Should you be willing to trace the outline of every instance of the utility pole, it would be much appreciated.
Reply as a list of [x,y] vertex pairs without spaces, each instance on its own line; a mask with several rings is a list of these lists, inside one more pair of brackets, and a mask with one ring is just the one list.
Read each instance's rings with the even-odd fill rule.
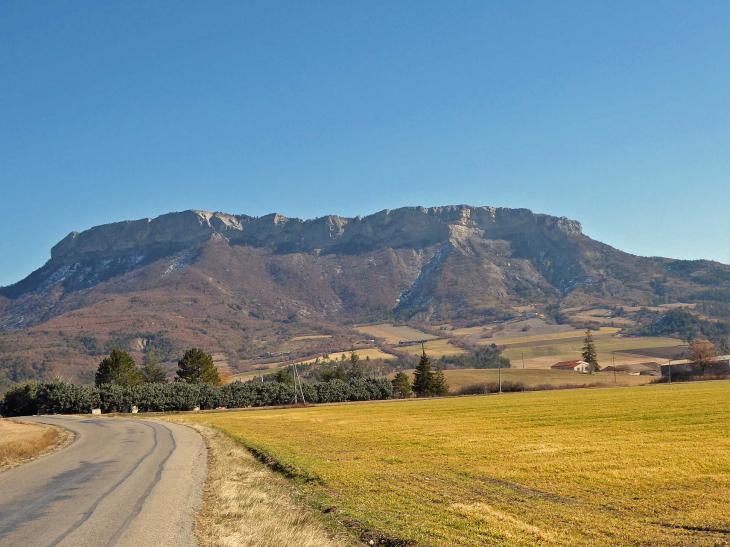
[[498,368],[499,388],[499,392],[500,394],[502,393],[502,389],[501,370],[501,358],[498,362]]
[[297,405],[298,400],[297,387],[297,379],[296,370],[293,364],[293,369],[294,389],[294,405]]
[[671,385],[672,381],[672,377],[671,374],[672,370],[671,359],[669,359],[668,364],[668,374],[669,382]]
[[521,355],[522,357],[523,371],[525,368],[524,353],[522,352]]
[[617,382],[616,375],[615,356],[614,350],[612,350],[612,363],[614,375],[614,380],[615,384]]

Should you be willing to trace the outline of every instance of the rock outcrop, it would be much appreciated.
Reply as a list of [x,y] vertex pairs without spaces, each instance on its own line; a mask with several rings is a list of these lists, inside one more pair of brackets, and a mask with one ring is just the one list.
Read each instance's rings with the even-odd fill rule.
[[346,218],[330,216],[304,221],[273,214],[257,218],[244,215],[233,215],[192,210],[168,214],[152,219],[122,222],[95,227],[80,233],[74,231],[51,249],[52,260],[76,260],[79,256],[92,254],[110,256],[152,248],[181,248],[217,238],[228,240],[232,243],[271,248],[278,252],[354,253],[386,247],[418,249],[453,239],[475,236],[487,239],[500,239],[516,235],[539,232],[550,238],[558,238],[581,233],[581,223],[563,217],[535,214],[528,210],[460,205],[430,208],[414,207],[386,210],[366,217]]

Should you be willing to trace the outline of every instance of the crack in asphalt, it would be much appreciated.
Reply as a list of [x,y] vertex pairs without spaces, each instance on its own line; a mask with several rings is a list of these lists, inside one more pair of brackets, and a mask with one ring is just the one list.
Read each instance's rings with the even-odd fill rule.
[[158,445],[157,430],[148,424],[142,424],[153,429],[153,447],[139,460],[138,460],[131,470],[108,490],[100,496],[82,516],[70,527],[50,544],[49,547],[54,547],[61,543],[63,540],[76,530],[85,522],[90,518],[100,503],[129,478],[146,459],[154,453]]
[[113,547],[122,535],[128,528],[132,522],[140,513],[146,500],[149,496],[153,489],[158,483],[160,479],[166,463],[176,449],[177,445],[171,430],[165,428],[168,432],[172,445],[171,449],[166,456],[160,463],[153,481],[149,484],[143,495],[137,501],[133,509],[117,532],[112,537],[107,544],[107,547]]

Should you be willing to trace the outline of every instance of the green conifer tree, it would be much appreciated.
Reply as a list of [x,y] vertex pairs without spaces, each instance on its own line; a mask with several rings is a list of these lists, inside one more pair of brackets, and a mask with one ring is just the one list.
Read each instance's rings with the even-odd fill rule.
[[100,363],[95,376],[95,385],[99,386],[103,384],[115,384],[123,386],[132,386],[141,385],[144,381],[143,375],[138,369],[135,362],[129,354],[115,347],[108,357],[104,358]]
[[444,396],[448,395],[449,391],[449,385],[446,380],[443,370],[440,364],[437,365],[432,375],[432,381],[431,394],[434,396]]
[[362,378],[364,375],[364,369],[361,361],[353,346],[350,351],[349,366],[347,371],[347,375],[348,379],[358,378]]
[[585,331],[584,345],[582,349],[582,359],[591,366],[588,372],[592,373],[600,370],[598,363],[596,347],[590,330]]
[[392,382],[395,395],[400,398],[406,398],[410,397],[412,390],[408,375],[403,371],[397,373]]
[[149,352],[142,367],[141,371],[143,375],[145,383],[166,383],[167,381],[165,371],[161,365],[153,352]]
[[433,374],[431,369],[430,360],[426,354],[424,346],[423,348],[422,355],[418,364],[414,372],[413,390],[418,397],[427,397],[432,395]]
[[193,348],[185,352],[184,356],[178,363],[178,367],[177,374],[179,381],[187,383],[210,383],[215,385],[219,385],[221,381],[220,376],[214,365],[212,357],[199,348]]

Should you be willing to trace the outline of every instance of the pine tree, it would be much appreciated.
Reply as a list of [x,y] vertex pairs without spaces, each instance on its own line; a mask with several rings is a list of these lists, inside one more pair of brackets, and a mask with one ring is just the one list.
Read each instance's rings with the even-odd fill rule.
[[95,385],[99,386],[103,384],[115,384],[123,386],[132,386],[141,385],[144,380],[142,373],[137,368],[135,362],[129,354],[115,347],[108,357],[104,358],[100,363],[95,376]]
[[347,377],[350,379],[357,378],[363,378],[364,374],[364,369],[362,364],[358,355],[353,347],[350,351],[350,355],[349,360],[350,361],[347,373]]
[[294,386],[294,377],[292,371],[294,369],[287,368],[283,369],[279,369],[274,376],[274,380],[279,383],[290,385]]
[[584,345],[582,349],[582,360],[590,365],[589,372],[592,373],[600,370],[598,365],[596,347],[590,330],[586,330],[584,341]]
[[425,346],[424,348],[419,363],[414,372],[413,390],[418,397],[424,397],[432,395],[433,374],[431,369],[430,360],[425,352]]
[[449,385],[446,380],[443,370],[440,364],[437,364],[436,368],[433,373],[432,378],[431,395],[438,396],[444,396],[448,395],[449,391]]
[[404,372],[400,371],[402,372],[398,372],[392,381],[394,392],[398,398],[406,398],[410,397],[412,390],[408,375]]
[[193,348],[185,352],[184,356],[178,363],[178,368],[177,373],[179,381],[187,383],[207,383],[219,385],[221,381],[220,376],[214,365],[212,357],[199,348]]
[[144,382],[149,384],[156,383],[167,383],[166,373],[153,352],[147,353],[147,355],[141,370],[144,378]]

